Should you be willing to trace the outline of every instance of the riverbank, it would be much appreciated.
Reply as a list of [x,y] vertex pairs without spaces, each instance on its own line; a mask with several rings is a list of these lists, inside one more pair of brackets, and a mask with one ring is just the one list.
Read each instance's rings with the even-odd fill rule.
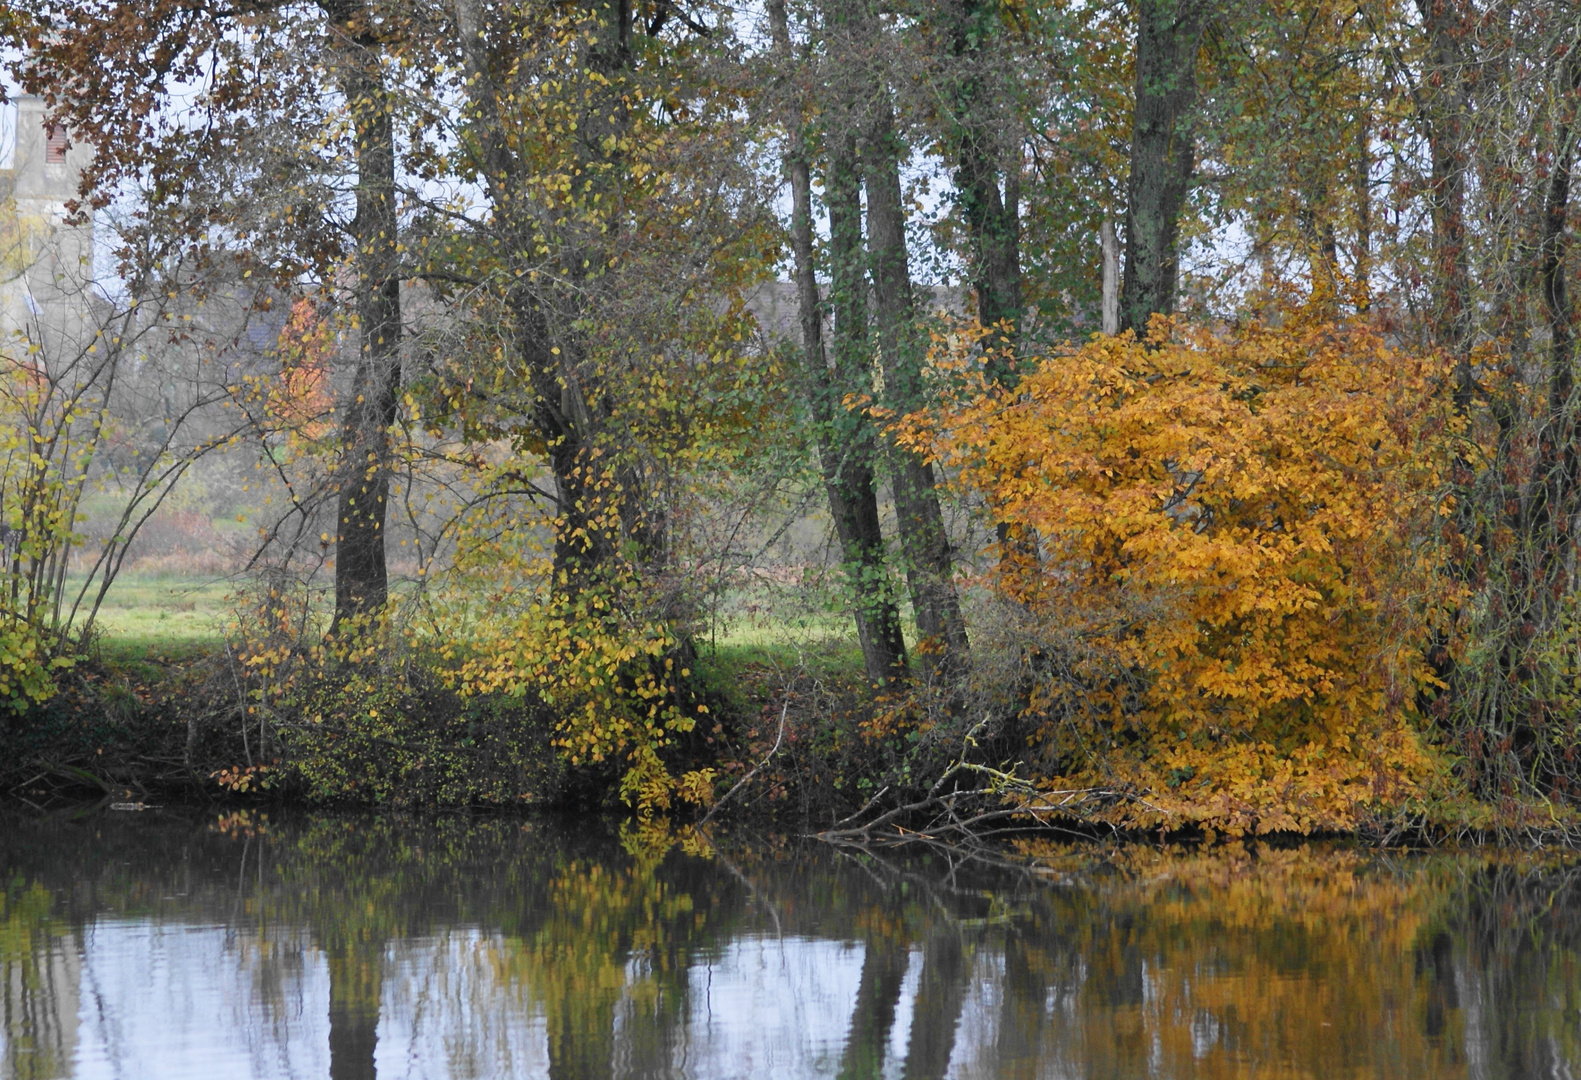
[[[350,663],[300,662],[289,684],[268,681],[224,639],[225,596],[215,586],[195,588],[181,581],[131,578],[104,612],[104,630],[71,668],[60,673],[55,697],[24,712],[0,716],[0,798],[43,810],[91,799],[105,802],[391,808],[554,808],[627,814],[618,759],[569,761],[555,709],[544,701],[503,693],[463,694],[445,682],[432,658],[416,650]],[[689,730],[672,732],[661,751],[671,775],[704,775],[710,786],[697,804],[658,809],[676,822],[743,822],[792,835],[834,831],[856,844],[917,838],[1009,842],[1027,833],[1123,833],[1126,807],[1182,800],[1192,786],[1181,782],[1158,792],[1116,786],[1049,792],[1029,760],[1028,730],[1013,720],[969,727],[957,702],[872,694],[856,646],[833,634],[790,639],[759,626],[754,632],[697,643],[685,687],[701,719]],[[1445,758],[1431,788],[1376,799],[1346,827],[1305,830],[1381,843],[1500,839],[1521,842],[1574,842],[1581,829],[1565,808],[1479,801],[1457,787],[1453,763]],[[1146,831],[1212,837],[1226,830],[1191,819],[1186,812]]]
[[[383,807],[595,808],[620,811],[618,772],[606,762],[568,767],[555,750],[556,720],[543,704],[501,694],[462,696],[420,670],[381,671],[381,683],[356,671],[303,688],[285,707],[267,703],[251,671],[221,640],[186,632],[172,639],[153,634],[109,634],[58,676],[56,695],[22,712],[0,714],[0,796],[43,810],[93,797],[111,801]],[[858,781],[844,752],[862,719],[860,663],[838,642],[816,655],[790,654],[772,644],[716,647],[699,659],[691,686],[709,706],[707,723],[675,739],[666,754],[672,769],[697,766],[715,769],[721,794],[777,749],[785,751],[757,789],[733,800],[733,812],[771,818],[784,809],[793,786],[800,816],[812,815],[814,801],[841,808],[840,789]],[[810,753],[820,758],[817,768],[791,762]],[[803,732],[783,737],[786,718]],[[340,715],[327,722],[324,712],[340,705]]]
[[[84,803],[254,808],[473,809],[517,813],[527,809],[626,814],[612,767],[569,768],[552,746],[556,728],[551,713],[504,697],[464,699],[431,684],[388,696],[392,724],[405,731],[401,745],[375,734],[305,743],[261,726],[244,669],[223,645],[123,638],[109,639],[61,676],[59,694],[25,713],[0,716],[0,798],[43,813]],[[1041,813],[1036,820],[993,810],[1014,792],[990,782],[976,829],[939,830],[942,802],[914,789],[909,811],[900,794],[877,802],[917,756],[915,733],[884,732],[890,718],[869,706],[856,656],[839,648],[792,657],[766,645],[715,649],[699,659],[694,683],[710,705],[709,722],[672,746],[671,768],[714,768],[716,810],[681,812],[676,825],[704,817],[796,835],[823,832],[844,819],[843,839],[857,844],[962,841],[980,833],[1001,850],[1037,837],[1124,835],[1090,812]],[[1494,809],[1468,800],[1383,810],[1348,836],[1374,845],[1495,840],[1571,844],[1577,833],[1557,814],[1543,828],[1542,808],[1504,807],[1508,827],[1499,828]],[[1170,831],[1177,837],[1215,838],[1215,830],[1186,827]],[[307,748],[316,760],[290,759]]]

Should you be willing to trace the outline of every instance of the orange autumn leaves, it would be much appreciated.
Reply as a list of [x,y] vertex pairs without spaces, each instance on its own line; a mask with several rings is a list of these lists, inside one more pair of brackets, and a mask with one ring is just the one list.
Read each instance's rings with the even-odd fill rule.
[[267,392],[266,411],[272,425],[279,430],[312,440],[320,439],[330,431],[333,404],[328,375],[335,345],[335,327],[317,311],[313,303],[306,299],[296,299],[276,344],[281,369]]
[[1455,424],[1443,385],[1443,364],[1398,353],[1367,326],[1310,320],[1297,312],[1278,329],[1256,324],[1224,335],[1157,322],[1148,343],[1112,336],[1040,360],[1012,391],[987,385],[964,357],[946,361],[968,391],[933,418],[910,417],[903,436],[937,454],[1012,533],[1036,538],[1001,560],[991,583],[1043,626],[1079,627],[1079,643],[1026,642],[1032,675],[1026,705],[1047,776],[1059,785],[1119,786],[1144,797],[1118,812],[1128,825],[1196,824],[1239,832],[1355,828],[1371,808],[1416,797],[1435,767],[1413,707],[1428,678],[1421,647],[1435,615],[1420,598],[1443,595],[1434,540],[1445,512],[1442,477]]

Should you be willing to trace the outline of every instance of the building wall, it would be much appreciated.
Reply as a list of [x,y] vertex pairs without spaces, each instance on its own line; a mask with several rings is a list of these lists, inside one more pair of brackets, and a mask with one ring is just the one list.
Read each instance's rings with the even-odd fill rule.
[[30,349],[36,363],[67,361],[91,343],[93,321],[91,317],[94,239],[92,222],[68,225],[66,204],[77,197],[80,176],[92,157],[92,147],[68,140],[61,160],[52,160],[42,100],[29,94],[17,98],[16,142],[11,168],[0,171],[0,352],[14,357]]

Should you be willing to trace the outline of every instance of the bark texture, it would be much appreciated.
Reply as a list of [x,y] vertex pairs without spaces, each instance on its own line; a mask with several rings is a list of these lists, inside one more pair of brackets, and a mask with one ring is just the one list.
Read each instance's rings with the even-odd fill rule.
[[[802,109],[792,105],[787,125],[790,135],[784,166],[792,191],[792,243],[803,353],[802,382],[817,433],[819,463],[843,564],[855,595],[855,618],[867,679],[881,685],[905,674],[906,650],[885,566],[873,468],[873,443],[870,424],[841,405],[845,378],[860,372],[865,341],[866,297],[861,281],[859,179],[856,173],[854,140],[843,141],[831,167],[828,190],[832,239],[831,252],[836,278],[832,291],[837,313],[837,358],[844,361],[831,366],[824,342],[824,307],[816,277],[810,168],[803,132]],[[792,59],[784,0],[770,0],[769,13],[776,50],[787,67]]]
[[1570,588],[1572,535],[1567,525],[1577,512],[1578,494],[1574,369],[1576,348],[1575,317],[1566,279],[1569,245],[1568,219],[1575,151],[1576,98],[1581,92],[1581,62],[1572,60],[1565,65],[1561,83],[1568,108],[1557,127],[1551,172],[1543,208],[1537,272],[1550,338],[1546,422],[1539,437],[1538,460],[1541,483],[1533,503],[1531,533],[1540,553],[1537,617],[1551,620],[1560,598]]
[[1153,314],[1170,314],[1174,312],[1179,278],[1179,222],[1189,191],[1195,165],[1194,114],[1197,96],[1197,63],[1207,16],[1206,0],[1140,0],[1137,6],[1134,111],[1126,219],[1126,254],[1121,301],[1121,327],[1142,334]]
[[386,525],[391,471],[389,429],[396,419],[401,379],[401,320],[394,136],[389,97],[379,67],[379,46],[362,4],[350,0],[323,5],[330,22],[331,45],[338,65],[337,77],[353,119],[357,175],[354,232],[358,355],[352,387],[342,409],[342,456],[337,468],[337,535],[335,577],[335,628],[347,619],[377,612],[387,601]]
[[[882,363],[885,404],[897,413],[908,413],[925,405],[921,366],[923,347],[916,320],[905,233],[905,216],[899,172],[900,148],[888,95],[881,88],[875,99],[873,119],[862,157],[867,201],[869,255],[876,321],[875,343]],[[933,670],[941,674],[961,669],[968,647],[966,630],[953,580],[953,561],[931,464],[916,452],[892,445],[888,446],[896,516],[919,639],[928,644],[918,651],[927,657]]]
[[[1023,313],[1019,210],[1020,161],[1002,161],[1001,133],[997,129],[985,76],[988,48],[999,17],[998,6],[981,0],[949,0],[950,38],[956,69],[952,105],[955,158],[955,183],[971,242],[969,270],[982,326],[1003,328],[999,339],[1014,343]],[[1006,380],[1012,373],[1001,365],[992,374]]]
[[1455,358],[1455,405],[1464,414],[1470,407],[1475,386],[1470,358],[1469,261],[1464,213],[1467,171],[1465,66],[1462,43],[1469,30],[1469,17],[1459,0],[1417,0],[1427,44],[1428,78],[1424,80],[1423,108],[1431,161],[1428,194],[1433,233],[1433,320],[1435,342]]
[[857,621],[868,679],[880,685],[904,676],[907,668],[906,650],[886,561],[877,500],[876,468],[877,438],[869,419],[844,407],[844,395],[872,390],[867,327],[868,302],[862,244],[861,187],[855,133],[829,132],[829,166],[825,185],[830,227],[830,288],[834,318],[834,362],[832,376],[820,392],[815,415],[820,426],[831,432],[835,479],[841,512],[836,522],[847,570],[856,591]]

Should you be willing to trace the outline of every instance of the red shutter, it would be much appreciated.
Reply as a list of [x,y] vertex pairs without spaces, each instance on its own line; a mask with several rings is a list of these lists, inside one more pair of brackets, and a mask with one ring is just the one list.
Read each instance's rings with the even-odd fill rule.
[[66,129],[63,125],[55,124],[49,127],[46,149],[46,163],[53,164],[62,164],[66,162],[69,143]]

